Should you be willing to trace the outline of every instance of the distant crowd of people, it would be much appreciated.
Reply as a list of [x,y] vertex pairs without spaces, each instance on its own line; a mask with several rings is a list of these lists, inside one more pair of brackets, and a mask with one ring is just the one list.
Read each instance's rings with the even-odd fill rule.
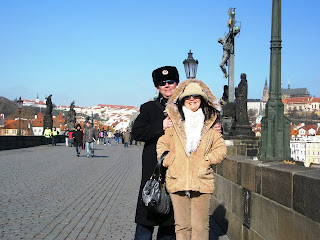
[[[89,119],[82,130],[81,124],[77,124],[74,129],[68,129],[64,132],[65,140],[65,145],[68,147],[76,147],[76,154],[79,158],[81,149],[86,149],[87,151],[86,153],[87,157],[94,157],[94,143],[98,144],[98,145],[102,144],[111,146],[112,139],[115,139],[116,144],[120,144],[120,143],[124,144],[124,147],[127,147],[132,144],[133,140],[130,133],[128,130],[124,131],[115,130],[114,132],[103,129],[97,129],[93,126],[91,121]],[[48,126],[44,132],[44,136],[47,144],[51,142],[53,146],[56,146],[57,141],[57,137],[59,133],[55,127],[51,130]],[[137,141],[135,141],[135,145],[137,145]]]

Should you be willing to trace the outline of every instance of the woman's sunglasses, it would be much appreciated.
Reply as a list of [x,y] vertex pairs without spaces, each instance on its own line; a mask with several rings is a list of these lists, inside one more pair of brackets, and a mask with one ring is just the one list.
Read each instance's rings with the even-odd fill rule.
[[158,86],[159,85],[160,86],[165,86],[167,82],[170,86],[171,85],[175,83],[175,81],[173,80],[166,80],[159,82]]
[[199,95],[189,95],[183,98],[186,100],[190,100],[192,96],[193,98],[194,99],[201,99],[201,96]]

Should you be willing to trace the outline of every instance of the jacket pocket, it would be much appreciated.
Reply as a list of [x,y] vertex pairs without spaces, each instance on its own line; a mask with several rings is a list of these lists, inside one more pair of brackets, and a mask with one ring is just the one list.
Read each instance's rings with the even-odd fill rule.
[[203,164],[200,165],[198,169],[198,177],[201,179],[206,179],[210,180],[214,178],[213,174],[213,170],[211,166],[210,164],[209,166],[209,161],[205,161],[204,159]]
[[178,176],[175,170],[171,167],[169,167],[166,172],[166,178],[171,179],[177,179],[178,177]]
[[173,164],[175,157],[174,159],[174,154],[171,152],[170,151],[163,161],[162,165],[167,168]]

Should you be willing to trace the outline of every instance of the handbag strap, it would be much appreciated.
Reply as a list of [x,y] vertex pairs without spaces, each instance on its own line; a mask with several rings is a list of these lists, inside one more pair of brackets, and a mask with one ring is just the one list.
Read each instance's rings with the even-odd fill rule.
[[165,151],[161,156],[156,166],[150,179],[152,179],[160,181],[164,179],[165,169],[162,164],[164,159],[167,155],[169,152],[170,151]]

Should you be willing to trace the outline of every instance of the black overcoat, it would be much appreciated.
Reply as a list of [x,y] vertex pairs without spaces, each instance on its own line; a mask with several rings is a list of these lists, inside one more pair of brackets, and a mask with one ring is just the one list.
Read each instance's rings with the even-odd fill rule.
[[74,141],[73,145],[76,147],[78,146],[82,146],[83,136],[83,134],[81,130],[75,130],[74,132],[73,130],[73,135]]
[[169,226],[174,224],[173,210],[171,209],[170,213],[166,215],[162,214],[158,214],[150,211],[146,208],[142,200],[141,196],[142,190],[145,184],[152,174],[156,165],[157,161],[156,145],[159,138],[164,134],[163,125],[163,120],[166,118],[163,112],[165,108],[164,101],[162,100],[167,100],[159,97],[155,101],[151,101],[144,104],[140,107],[140,113],[136,119],[133,126],[132,131],[132,136],[134,140],[141,141],[145,143],[142,156],[142,176],[136,211],[135,222],[142,225],[153,226]]

